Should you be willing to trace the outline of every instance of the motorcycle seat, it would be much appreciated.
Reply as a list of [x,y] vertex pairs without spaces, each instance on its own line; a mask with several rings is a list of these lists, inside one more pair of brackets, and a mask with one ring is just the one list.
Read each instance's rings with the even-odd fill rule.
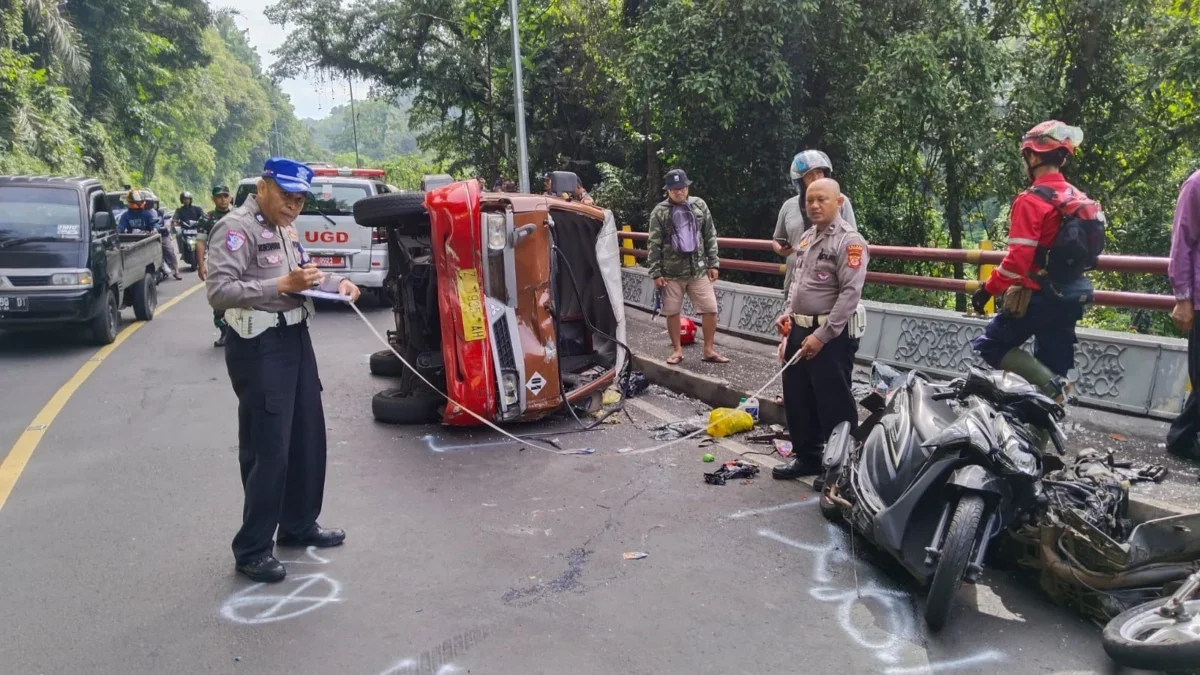
[[933,386],[921,379],[916,379],[912,390],[911,417],[913,426],[919,438],[923,441],[931,438],[956,420],[958,416],[947,402],[933,400],[932,396],[936,391]]

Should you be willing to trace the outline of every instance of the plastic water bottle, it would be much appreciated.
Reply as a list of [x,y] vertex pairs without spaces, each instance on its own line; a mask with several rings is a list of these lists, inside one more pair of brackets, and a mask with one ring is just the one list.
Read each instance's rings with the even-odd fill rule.
[[759,400],[755,397],[745,398],[744,396],[739,403],[739,408],[747,412],[753,418],[755,422],[759,422]]

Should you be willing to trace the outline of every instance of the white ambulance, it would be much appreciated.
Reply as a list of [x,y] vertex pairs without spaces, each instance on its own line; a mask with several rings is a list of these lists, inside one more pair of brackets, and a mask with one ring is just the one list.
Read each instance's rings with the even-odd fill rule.
[[[371,292],[384,299],[384,284],[388,268],[388,253],[385,230],[358,226],[353,216],[353,205],[361,198],[398,191],[384,182],[385,171],[378,169],[352,169],[318,165],[313,167],[314,175],[311,194],[295,224],[306,253],[318,267],[347,277],[366,293]],[[239,206],[256,190],[257,177],[249,177],[239,182],[233,205]]]

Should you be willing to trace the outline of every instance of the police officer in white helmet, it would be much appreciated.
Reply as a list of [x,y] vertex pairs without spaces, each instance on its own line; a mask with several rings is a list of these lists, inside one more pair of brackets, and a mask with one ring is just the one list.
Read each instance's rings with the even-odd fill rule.
[[[787,266],[783,288],[785,292],[790,289],[795,263],[796,248],[801,236],[812,224],[807,215],[804,206],[806,187],[817,179],[833,177],[833,169],[828,155],[822,151],[811,149],[799,153],[793,158],[790,169],[790,179],[797,192],[796,196],[785,201],[779,213],[772,243],[773,249],[777,254],[787,258]],[[850,198],[843,194],[844,201],[839,211],[840,218],[856,230],[857,225]]]

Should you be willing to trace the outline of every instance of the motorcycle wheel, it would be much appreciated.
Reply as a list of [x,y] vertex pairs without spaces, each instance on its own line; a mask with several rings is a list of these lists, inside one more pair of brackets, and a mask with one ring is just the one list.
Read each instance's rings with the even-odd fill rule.
[[1126,667],[1146,670],[1192,672],[1200,662],[1200,597],[1185,601],[1185,610],[1191,618],[1181,622],[1157,614],[1159,609],[1169,598],[1161,598],[1129,609],[1109,621],[1102,634],[1102,643],[1106,652],[1113,661]]
[[955,593],[960,587],[975,544],[984,509],[984,501],[980,495],[964,494],[960,497],[943,543],[935,572],[929,586],[925,609],[925,621],[932,631],[940,631],[945,625],[951,612]]

